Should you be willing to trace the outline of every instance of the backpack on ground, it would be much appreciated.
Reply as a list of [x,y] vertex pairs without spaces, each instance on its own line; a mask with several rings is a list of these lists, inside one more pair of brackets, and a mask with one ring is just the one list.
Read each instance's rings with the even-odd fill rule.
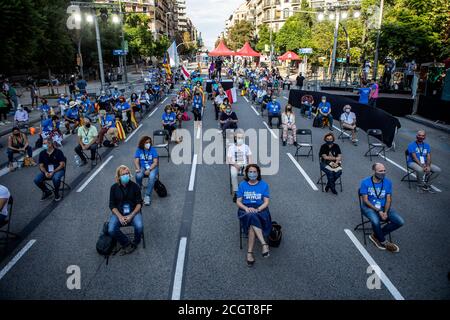
[[162,184],[160,180],[156,180],[154,185],[154,189],[158,195],[159,197],[163,198],[167,196],[167,191],[166,187]]
[[313,121],[313,125],[311,126],[315,127],[319,127],[320,129],[321,125],[321,124],[319,120],[320,120],[319,117],[316,116]]
[[280,243],[281,243],[282,237],[281,225],[279,225],[276,221],[272,221],[272,229],[270,233],[268,238],[268,242],[269,246],[274,247],[279,247]]
[[116,246],[116,239],[113,238],[108,232],[108,222],[105,222],[101,233],[97,241],[96,245],[96,249],[99,254],[104,256],[108,263],[109,256],[113,253]]

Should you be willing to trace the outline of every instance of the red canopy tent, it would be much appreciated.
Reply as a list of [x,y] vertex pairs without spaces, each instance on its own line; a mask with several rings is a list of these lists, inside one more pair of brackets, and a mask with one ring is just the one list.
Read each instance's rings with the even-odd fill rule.
[[283,56],[278,57],[278,60],[283,60],[281,61],[290,60],[301,60],[301,58],[295,53],[291,51],[289,51],[282,55]]
[[208,53],[208,56],[216,56],[214,57],[221,56],[231,56],[235,55],[235,52],[227,48],[222,39],[219,44],[215,49]]
[[235,55],[238,56],[253,57],[257,57],[261,56],[261,54],[252,49],[249,43],[247,42],[246,41],[242,48],[238,51],[237,51]]

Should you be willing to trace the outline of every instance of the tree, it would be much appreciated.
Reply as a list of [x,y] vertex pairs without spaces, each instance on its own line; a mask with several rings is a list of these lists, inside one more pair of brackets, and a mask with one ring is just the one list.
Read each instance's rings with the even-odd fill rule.
[[254,26],[249,22],[245,20],[239,21],[230,28],[229,33],[228,41],[230,49],[234,50],[238,50],[244,45],[246,41],[253,42],[254,40]]
[[151,31],[148,26],[150,22],[150,18],[144,14],[130,14],[126,16],[126,22],[124,28],[125,34],[129,44],[130,54],[137,57],[149,57],[153,55],[155,47],[155,42]]
[[[255,47],[257,51],[261,52],[265,51],[265,47],[267,44],[270,48],[270,33],[267,24],[263,24],[260,28],[258,35],[258,39],[257,43]],[[272,41],[275,42],[276,38],[276,34],[274,31],[272,34]]]

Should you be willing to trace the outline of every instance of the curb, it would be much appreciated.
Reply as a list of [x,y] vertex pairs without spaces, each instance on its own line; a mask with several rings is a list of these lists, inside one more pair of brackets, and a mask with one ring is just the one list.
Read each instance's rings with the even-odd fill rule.
[[417,123],[423,124],[424,125],[444,132],[450,134],[450,127],[446,125],[439,124],[431,121],[431,120],[419,118],[413,115],[406,115],[405,118],[406,118]]

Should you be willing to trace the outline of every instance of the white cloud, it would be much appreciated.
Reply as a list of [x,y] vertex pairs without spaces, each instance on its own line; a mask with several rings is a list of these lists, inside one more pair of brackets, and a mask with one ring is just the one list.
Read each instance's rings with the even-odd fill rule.
[[203,40],[206,46],[209,50],[213,49],[215,41],[216,41],[218,36],[225,28],[225,21],[239,5],[243,3],[246,0],[186,0],[187,14],[190,18],[195,26],[202,35]]

